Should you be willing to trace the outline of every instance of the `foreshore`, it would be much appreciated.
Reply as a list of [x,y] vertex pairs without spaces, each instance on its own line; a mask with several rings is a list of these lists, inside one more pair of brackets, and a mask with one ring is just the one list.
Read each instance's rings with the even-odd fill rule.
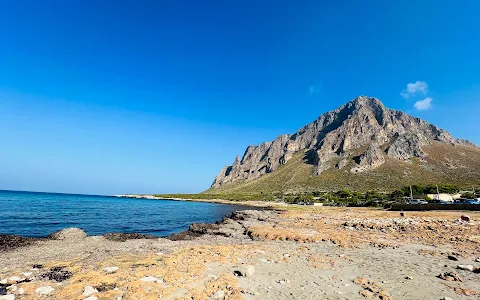
[[[317,207],[299,207],[285,207],[281,210],[251,210],[236,212],[219,224],[193,224],[187,232],[167,238],[148,238],[133,235],[87,236],[79,230],[65,230],[45,240],[37,241],[4,251],[0,254],[0,290],[15,297],[6,299],[160,299],[428,299],[477,299],[480,292],[480,212],[408,212],[403,214],[376,209]],[[461,220],[462,214],[468,214],[470,221]]]
[[237,201],[221,199],[216,198],[208,199],[179,198],[175,197],[159,197],[152,195],[127,194],[126,194],[122,195],[115,195],[112,197],[129,198],[141,199],[156,200],[169,200],[178,201],[197,202],[214,203],[232,205],[237,205],[254,207],[261,208],[280,208],[288,206],[289,204],[283,202],[261,201],[243,201],[239,200]]

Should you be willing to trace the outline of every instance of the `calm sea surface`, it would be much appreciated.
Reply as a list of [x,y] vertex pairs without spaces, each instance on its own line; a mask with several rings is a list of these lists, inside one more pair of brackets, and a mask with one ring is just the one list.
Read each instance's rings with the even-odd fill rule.
[[64,194],[0,191],[0,234],[11,234],[35,237],[43,237],[53,232],[69,227],[79,227],[91,235],[99,235],[112,232],[131,232],[163,236],[167,236],[187,229],[191,223],[205,222],[210,223],[221,220],[225,216],[236,210],[249,209],[243,206],[207,203],[160,200],[151,200]]

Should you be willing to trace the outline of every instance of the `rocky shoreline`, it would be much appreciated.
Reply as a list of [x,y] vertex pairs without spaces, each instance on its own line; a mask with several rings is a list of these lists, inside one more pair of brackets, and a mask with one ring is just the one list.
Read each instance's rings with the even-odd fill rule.
[[80,229],[66,229],[39,240],[11,238],[6,244],[19,243],[18,247],[5,248],[0,255],[0,299],[127,299],[377,299],[476,299],[480,293],[480,213],[470,212],[470,221],[461,221],[459,212],[429,212],[407,213],[402,216],[397,212],[355,208],[298,207],[290,210],[254,210],[238,211],[214,224],[192,224],[187,231],[164,238],[130,234],[112,234],[101,236],[88,236]]

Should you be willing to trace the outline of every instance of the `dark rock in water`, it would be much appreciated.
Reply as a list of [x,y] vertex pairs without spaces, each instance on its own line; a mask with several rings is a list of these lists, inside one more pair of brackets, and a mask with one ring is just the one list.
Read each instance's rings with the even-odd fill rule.
[[175,234],[173,234],[170,236],[168,238],[173,241],[191,240],[197,237],[201,236],[201,234],[192,232],[190,231],[185,231]]
[[30,245],[39,240],[41,239],[36,238],[30,238],[14,235],[0,235],[0,252],[3,251],[8,251],[16,248]]
[[51,270],[47,272],[40,275],[41,278],[43,278],[60,282],[64,281],[72,277],[73,273],[63,269],[66,267],[62,266],[57,266],[59,267],[54,267],[50,269]]
[[84,231],[79,228],[67,228],[56,232],[49,235],[48,238],[56,240],[81,240],[87,237],[87,235]]
[[110,233],[103,235],[103,237],[111,241],[124,242],[128,240],[135,239],[158,239],[159,237],[151,235],[142,234],[136,233]]

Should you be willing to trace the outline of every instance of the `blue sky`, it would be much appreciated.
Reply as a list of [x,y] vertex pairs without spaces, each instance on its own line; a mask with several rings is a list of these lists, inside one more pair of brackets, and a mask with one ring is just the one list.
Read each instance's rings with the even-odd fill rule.
[[281,133],[292,133],[324,112],[335,108],[361,94],[380,98],[389,108],[400,109],[440,126],[453,134],[480,144],[479,116],[480,108],[480,41],[478,37],[480,2],[472,0],[456,1],[257,1],[111,1],[76,0],[65,1],[0,1],[0,189],[11,189],[106,194],[129,193],[198,192],[207,189],[223,165],[229,164],[250,145],[273,139]]

